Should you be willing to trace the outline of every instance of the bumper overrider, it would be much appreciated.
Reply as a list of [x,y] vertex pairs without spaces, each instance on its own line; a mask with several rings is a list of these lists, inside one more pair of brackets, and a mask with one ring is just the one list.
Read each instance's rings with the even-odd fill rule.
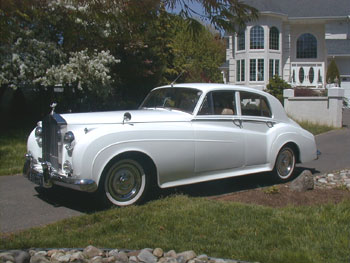
[[76,190],[86,192],[94,192],[98,189],[96,182],[92,180],[88,179],[82,179],[64,176],[59,174],[51,165],[49,162],[35,163],[33,158],[31,154],[26,154],[26,160],[23,171],[23,175],[32,182],[45,188],[51,188],[54,184],[57,185]]

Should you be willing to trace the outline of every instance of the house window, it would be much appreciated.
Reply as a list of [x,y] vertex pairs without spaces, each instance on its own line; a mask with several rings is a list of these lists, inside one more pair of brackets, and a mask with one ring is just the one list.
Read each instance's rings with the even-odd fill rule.
[[251,28],[250,35],[250,49],[264,49],[264,31],[263,27],[259,26],[253,26],[255,27]]
[[305,73],[303,68],[302,66],[299,70],[299,82],[302,83],[303,83],[305,77]]
[[237,49],[238,51],[243,50],[245,50],[245,31],[243,30],[239,32],[237,36]]
[[309,33],[305,33],[298,38],[297,43],[297,58],[317,58],[317,42],[316,37]]
[[264,81],[264,59],[250,59],[250,63],[249,67],[250,71],[250,81]]
[[250,81],[256,81],[256,59],[250,59]]
[[258,59],[258,81],[264,81],[264,59]]
[[279,75],[279,60],[277,59],[270,59],[269,62],[269,79],[272,79],[274,75]]
[[276,27],[272,27],[271,29],[270,27],[269,42],[269,48],[273,50],[279,50],[279,31]]
[[237,60],[236,73],[236,78],[237,82],[244,82],[245,80],[245,60],[243,59],[241,60]]

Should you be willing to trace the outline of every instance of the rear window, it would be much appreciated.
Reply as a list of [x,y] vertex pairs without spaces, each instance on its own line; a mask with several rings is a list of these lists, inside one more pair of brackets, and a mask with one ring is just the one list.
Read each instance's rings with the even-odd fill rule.
[[240,92],[240,97],[241,111],[242,115],[251,116],[267,117],[271,117],[273,115],[272,114],[267,98],[261,95],[249,92]]

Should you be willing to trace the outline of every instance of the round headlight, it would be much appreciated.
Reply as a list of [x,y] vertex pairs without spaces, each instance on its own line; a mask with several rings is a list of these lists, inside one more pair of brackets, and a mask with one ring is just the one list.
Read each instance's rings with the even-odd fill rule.
[[65,133],[64,138],[64,143],[67,144],[71,144],[74,140],[75,138],[73,132],[69,131]]
[[35,137],[42,137],[42,127],[36,127],[35,132]]

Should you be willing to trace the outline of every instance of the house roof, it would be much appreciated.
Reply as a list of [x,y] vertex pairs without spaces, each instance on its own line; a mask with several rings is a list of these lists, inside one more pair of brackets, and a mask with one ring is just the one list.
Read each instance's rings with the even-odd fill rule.
[[329,56],[345,56],[343,55],[349,56],[350,54],[350,39],[328,39],[326,40],[326,44],[328,55]]
[[286,0],[244,0],[245,3],[256,8],[262,13],[274,13],[284,15],[286,15],[290,18],[314,18],[337,17],[346,17],[350,16],[350,1],[348,0]]

